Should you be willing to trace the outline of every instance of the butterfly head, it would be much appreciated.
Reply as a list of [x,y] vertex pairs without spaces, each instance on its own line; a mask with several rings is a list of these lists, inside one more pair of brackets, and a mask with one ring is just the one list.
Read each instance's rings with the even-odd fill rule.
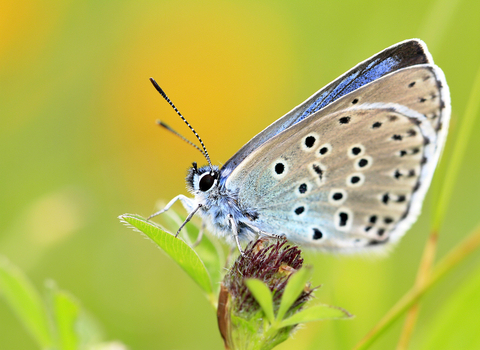
[[195,195],[203,193],[207,193],[217,188],[219,183],[219,171],[218,167],[209,165],[198,168],[196,162],[194,162],[188,172],[186,179],[188,189],[191,193]]

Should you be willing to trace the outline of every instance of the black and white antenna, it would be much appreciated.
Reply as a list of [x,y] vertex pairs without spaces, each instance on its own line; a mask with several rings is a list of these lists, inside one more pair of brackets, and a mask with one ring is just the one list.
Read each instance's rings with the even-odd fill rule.
[[194,134],[199,141],[203,149],[203,151],[198,147],[184,137],[162,122],[158,121],[157,122],[159,125],[164,127],[188,143],[193,146],[201,152],[208,162],[211,170],[213,173],[213,167],[207,150],[202,140],[195,130],[183,116],[161,88],[153,78],[149,78],[151,82],[156,89],[161,95],[170,105],[186,124]]
[[157,120],[156,123],[160,126],[164,128],[170,132],[177,136],[184,141],[196,149],[205,157],[206,157],[204,151],[192,142],[179,133],[175,131],[175,130],[165,123],[159,120]]

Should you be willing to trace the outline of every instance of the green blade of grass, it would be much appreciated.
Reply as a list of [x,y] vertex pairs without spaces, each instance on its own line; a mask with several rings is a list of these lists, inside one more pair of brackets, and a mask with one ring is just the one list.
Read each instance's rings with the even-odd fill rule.
[[273,299],[272,294],[268,286],[261,281],[257,279],[249,279],[245,281],[248,288],[256,300],[262,308],[266,316],[270,323],[273,323],[275,319],[273,308]]
[[0,293],[18,317],[20,321],[31,334],[41,348],[51,348],[53,344],[53,337],[49,326],[46,308],[37,291],[20,269],[12,264],[4,257],[0,255]]
[[322,304],[312,306],[308,306],[304,309],[296,313],[290,317],[281,321],[280,327],[284,327],[293,325],[301,323],[323,320],[334,319],[344,319],[353,317],[349,312],[340,308]]
[[480,106],[480,67],[477,72],[464,115],[458,132],[450,161],[446,170],[445,179],[441,189],[433,217],[432,228],[432,232],[438,232],[442,223],[448,205],[459,173],[464,156],[471,134],[474,129],[474,125]]
[[213,302],[212,285],[210,276],[204,264],[194,250],[182,240],[164,231],[154,223],[146,220],[140,216],[132,214],[125,214],[118,217],[124,222],[132,226],[146,235],[160,247],[164,251],[210,296],[210,301]]

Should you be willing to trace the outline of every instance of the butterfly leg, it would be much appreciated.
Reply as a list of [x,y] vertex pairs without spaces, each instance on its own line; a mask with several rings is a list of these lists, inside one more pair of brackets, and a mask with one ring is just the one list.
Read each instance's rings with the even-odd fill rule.
[[[147,221],[154,217],[163,213],[170,209],[177,200],[180,200],[186,209],[191,211],[185,220],[177,231],[176,235],[174,236],[176,237],[178,236],[182,228],[190,221],[193,216],[202,206],[202,204],[198,204],[195,208],[194,206],[194,202],[189,198],[183,195],[179,195],[174,198],[161,210],[151,215],[147,218]],[[191,209],[194,208],[193,210]]]
[[259,234],[270,238],[277,239],[277,240],[286,238],[286,235],[284,234],[275,234],[269,233],[262,231],[260,231]]
[[195,247],[199,245],[203,237],[203,235],[205,227],[205,223],[203,221],[199,231],[196,241],[192,244],[192,247]]
[[265,236],[270,238],[279,239],[284,238],[285,236],[285,234],[281,234],[279,235],[265,232],[252,225],[245,222],[244,223],[245,225],[255,233],[259,236]]
[[240,253],[244,258],[245,256],[245,255],[240,244],[238,236],[238,229],[235,221],[232,215],[230,214],[229,213],[228,218],[231,224],[233,234],[238,248]]
[[174,203],[178,200],[180,200],[184,206],[184,207],[189,208],[193,208],[193,200],[183,195],[179,195],[175,197],[162,209],[163,210],[158,211],[151,215],[147,218],[147,221],[153,218],[154,217],[159,215],[165,212],[170,209]]
[[189,214],[185,220],[177,231],[177,232],[175,236],[176,237],[178,236],[181,230],[191,219],[198,210],[203,206],[202,204],[198,204],[196,208],[192,211]]

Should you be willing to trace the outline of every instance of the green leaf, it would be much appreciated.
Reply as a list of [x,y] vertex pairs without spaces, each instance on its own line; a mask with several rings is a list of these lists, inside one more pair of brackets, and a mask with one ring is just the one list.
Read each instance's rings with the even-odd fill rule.
[[[225,257],[224,250],[217,238],[212,240],[208,233],[209,232],[204,232],[203,237],[198,245],[194,247],[194,249],[204,264],[211,278],[214,294],[218,295],[220,287],[220,283],[224,275]],[[159,216],[157,216],[155,220],[164,231],[171,232],[175,232],[183,224],[185,217],[180,216],[175,210],[171,209]],[[195,223],[195,217],[191,221],[184,226],[180,234],[182,239],[184,239],[188,245],[192,247],[193,244],[197,239],[199,235],[199,226],[201,225]],[[166,203],[159,203],[159,207],[165,207]]]
[[52,311],[54,324],[57,330],[57,338],[58,348],[64,350],[74,350],[78,348],[79,342],[77,331],[77,324],[80,312],[80,305],[71,295],[64,291],[59,290],[53,281],[49,281],[47,285],[52,306]]
[[277,315],[277,320],[282,320],[285,314],[293,304],[300,295],[304,289],[307,282],[311,275],[311,268],[307,266],[302,268],[291,276],[285,288]]
[[[223,268],[225,264],[225,256],[223,248],[217,239],[212,240],[208,233],[204,232],[203,237],[199,245],[193,248],[194,249],[204,264],[211,278],[212,284],[216,294],[218,294],[224,270]],[[158,217],[157,217],[160,222],[160,227],[165,227],[164,231],[176,232],[177,229],[181,226],[185,219],[185,217],[181,217],[175,210],[171,209]],[[199,233],[199,225],[195,224],[193,219],[185,225],[180,234],[181,238],[185,240],[190,247],[197,240]],[[160,207],[164,207],[166,203],[162,203]]]
[[273,301],[272,294],[268,286],[261,281],[257,279],[248,279],[244,281],[256,300],[262,308],[268,320],[273,323],[275,319],[273,308]]
[[[201,240],[200,244],[193,248],[200,258],[204,264],[210,276],[215,294],[217,296],[220,288],[220,282],[222,281],[224,272],[225,260],[223,249],[218,240],[211,238],[205,231]],[[198,234],[198,228],[195,227],[195,230],[190,227],[189,232],[193,231],[194,236],[196,241]],[[182,236],[183,232],[180,233]]]
[[51,331],[49,327],[48,318],[45,306],[38,293],[30,282],[20,269],[12,264],[4,257],[0,255],[0,293],[25,327],[33,336],[41,348],[47,348],[52,347],[53,341]]
[[329,319],[343,319],[353,317],[347,311],[340,308],[334,307],[327,305],[322,304],[318,304],[313,306],[307,307],[288,318],[281,321],[280,326],[283,327],[294,325],[296,324]]
[[79,341],[78,348],[91,350],[93,345],[97,345],[104,341],[105,335],[103,330],[101,326],[98,321],[92,315],[85,311],[82,307],[75,323],[75,332]]
[[207,294],[212,294],[212,284],[210,276],[204,264],[194,250],[181,239],[174,236],[164,231],[154,223],[146,220],[140,216],[132,214],[125,214],[118,217],[123,221],[129,224],[145,234],[173,259]]

